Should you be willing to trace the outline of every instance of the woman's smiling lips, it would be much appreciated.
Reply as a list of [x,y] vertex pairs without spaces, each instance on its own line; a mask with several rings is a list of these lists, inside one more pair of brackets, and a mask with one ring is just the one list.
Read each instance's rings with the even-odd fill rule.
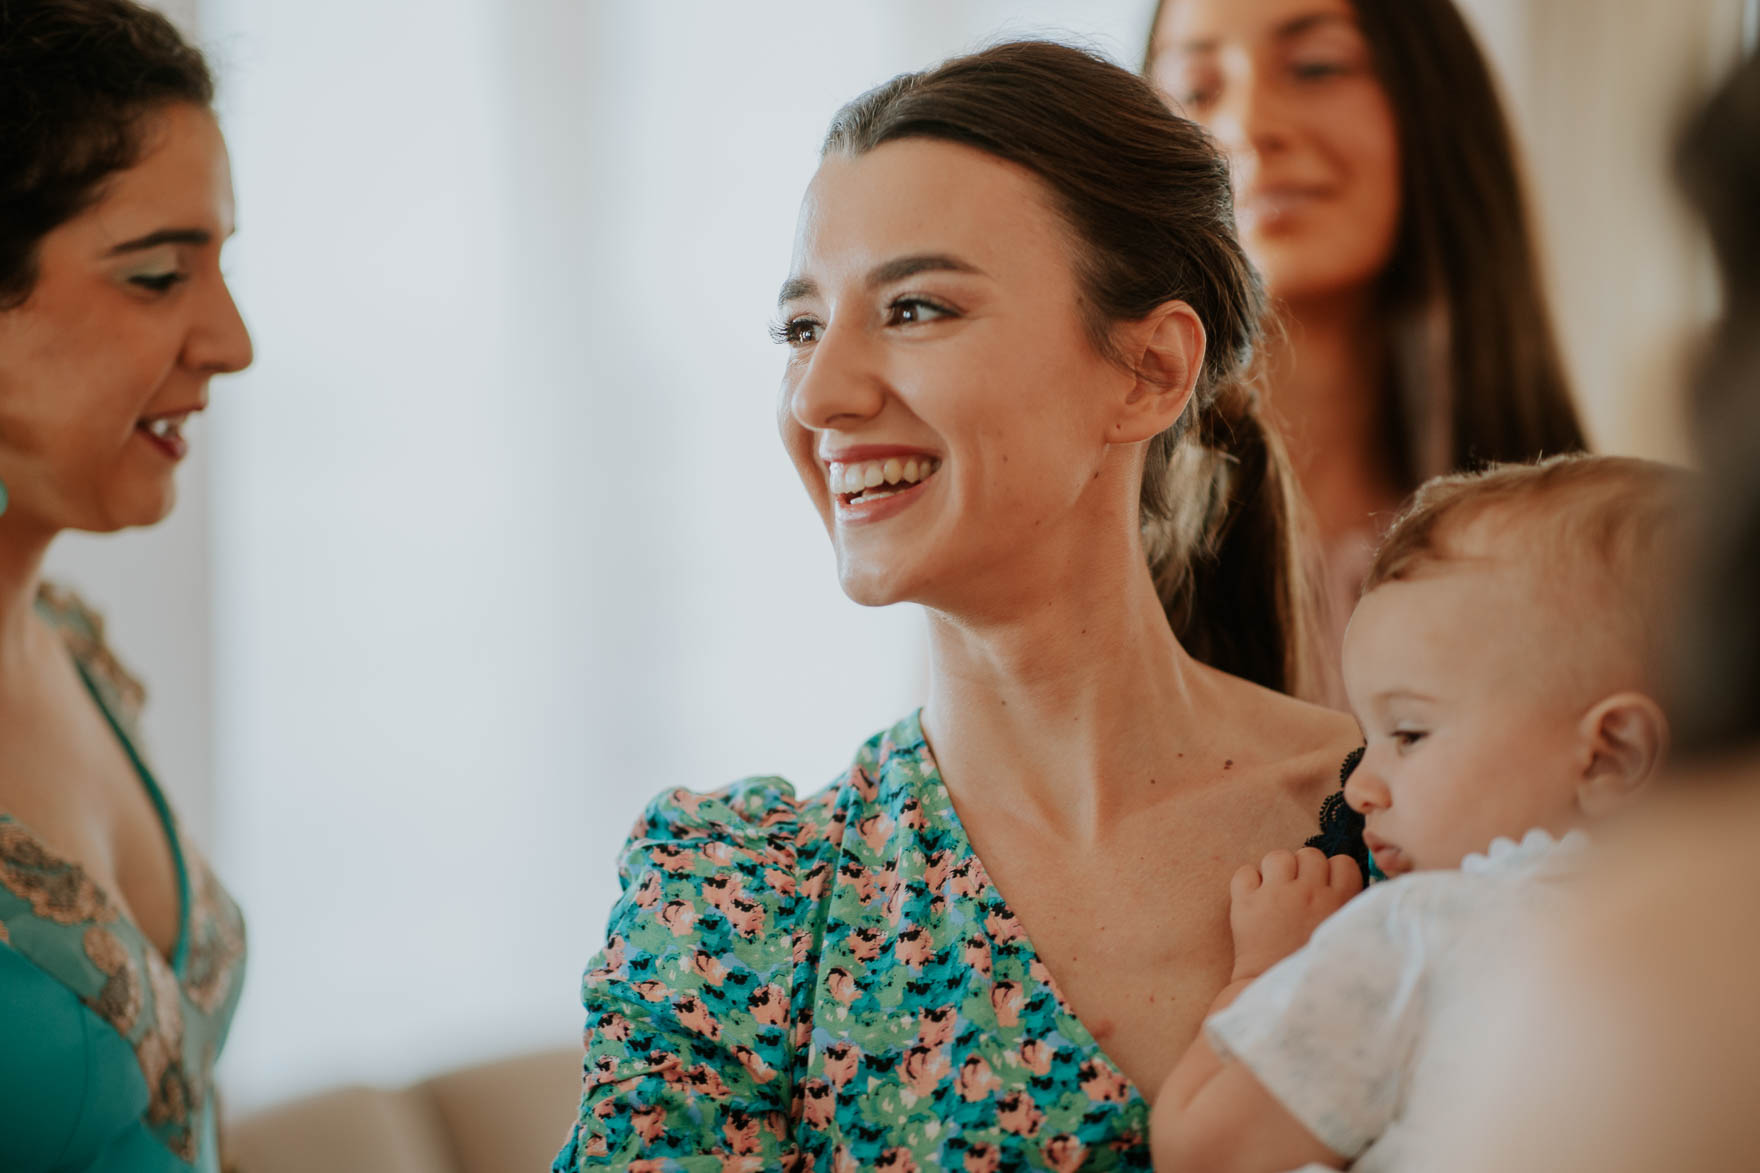
[[940,465],[939,458],[921,449],[888,445],[864,445],[821,453],[837,521],[846,524],[863,524],[895,516],[921,496]]
[[182,436],[182,429],[191,415],[203,409],[199,406],[147,416],[137,422],[136,430],[164,456],[175,463],[182,460],[188,454],[188,441]]

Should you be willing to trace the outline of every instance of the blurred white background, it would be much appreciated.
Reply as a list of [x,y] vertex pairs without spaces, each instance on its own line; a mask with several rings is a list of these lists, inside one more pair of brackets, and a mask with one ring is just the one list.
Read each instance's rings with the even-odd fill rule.
[[[236,1110],[343,1080],[399,1081],[459,1063],[579,1038],[578,980],[616,891],[613,854],[644,801],[665,786],[714,787],[748,772],[783,773],[805,792],[831,779],[861,741],[917,703],[923,667],[917,615],[857,609],[838,594],[826,543],[774,435],[774,393],[782,359],[763,329],[789,257],[796,206],[829,115],[870,84],[1004,35],[1073,36],[1135,66],[1148,25],[1149,0],[900,0],[811,6],[703,0],[202,0],[165,5],[213,54],[234,165],[241,226],[226,263],[258,346],[255,368],[217,385],[175,521],[150,533],[66,543],[51,564],[111,615],[116,642],[153,691],[147,729],[169,788],[249,915],[252,951],[246,995],[221,1072]],[[1476,0],[1467,4],[1501,66],[1530,156],[1565,337],[1595,436],[1614,450],[1676,455],[1673,367],[1683,339],[1711,309],[1702,256],[1668,197],[1660,152],[1678,113],[1733,55],[1740,0]]]

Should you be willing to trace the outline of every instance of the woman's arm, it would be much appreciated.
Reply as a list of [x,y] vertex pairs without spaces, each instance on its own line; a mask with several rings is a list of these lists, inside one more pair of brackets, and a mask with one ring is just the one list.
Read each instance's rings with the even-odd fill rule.
[[[1170,1074],[1154,1104],[1151,1133],[1156,1166],[1179,1170],[1254,1173],[1275,1173],[1313,1162],[1343,1169],[1348,1160],[1328,1146],[1271,1094],[1246,1065],[1221,1056],[1203,1031]],[[1237,945],[1233,978],[1210,1007],[1212,1016],[1227,1008],[1265,970],[1306,943],[1314,928],[1362,889],[1358,866],[1347,856],[1328,858],[1314,848],[1304,848],[1300,853],[1274,852],[1259,865],[1240,868],[1231,882],[1231,923]]]
[[794,1044],[791,1009],[796,916],[794,820],[775,817],[794,800],[771,779],[704,796],[676,792],[653,803],[619,862],[625,892],[612,913],[608,942],[583,978],[586,1048],[580,1114],[553,1169],[570,1171],[617,1167],[647,1159],[674,1173],[774,1167],[784,1163]]

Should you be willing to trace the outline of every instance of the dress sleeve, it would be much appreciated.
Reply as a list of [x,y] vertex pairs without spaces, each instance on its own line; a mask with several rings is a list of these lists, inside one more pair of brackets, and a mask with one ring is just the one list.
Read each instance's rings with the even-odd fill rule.
[[763,777],[706,795],[676,790],[651,802],[619,858],[622,895],[612,910],[606,946],[593,960],[583,979],[585,1061],[579,1117],[553,1167],[554,1172],[625,1167],[636,1160],[658,1173],[774,1168],[783,1164],[792,1079],[795,938],[802,929],[796,889],[798,810],[791,788],[780,779]]
[[1352,1159],[1385,1131],[1401,1103],[1408,1063],[1424,1011],[1426,950],[1421,921],[1410,906],[1409,882],[1378,887],[1352,901],[1318,928],[1308,944],[1265,972],[1226,1009],[1208,1019],[1205,1032],[1222,1057],[1241,1061],[1279,1102],[1331,1149]]

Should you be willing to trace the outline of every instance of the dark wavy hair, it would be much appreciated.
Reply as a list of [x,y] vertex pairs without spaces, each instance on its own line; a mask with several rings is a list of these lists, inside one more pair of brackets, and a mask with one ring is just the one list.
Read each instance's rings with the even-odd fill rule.
[[834,117],[822,150],[858,155],[897,139],[927,138],[967,145],[1023,168],[1041,180],[1079,245],[1076,269],[1088,334],[1100,353],[1115,356],[1113,330],[1174,299],[1188,303],[1203,323],[1208,345],[1192,401],[1178,423],[1149,444],[1139,505],[1144,544],[1165,611],[1183,646],[1203,662],[1274,689],[1302,693],[1313,685],[1309,597],[1295,547],[1293,475],[1276,433],[1264,420],[1250,373],[1266,303],[1260,282],[1236,240],[1228,168],[1200,127],[1171,113],[1143,79],[1089,52],[1040,40],[1000,44],[922,72],[903,75],[855,99]]
[[0,311],[26,302],[36,282],[38,249],[43,237],[100,199],[106,178],[135,164],[146,149],[144,117],[171,103],[212,104],[214,86],[203,55],[185,42],[167,18],[130,0],[0,0]]
[[[1559,352],[1545,296],[1511,133],[1486,60],[1453,0],[1350,0],[1396,122],[1401,169],[1401,217],[1393,256],[1381,279],[1381,302],[1392,329],[1394,383],[1386,406],[1400,443],[1392,467],[1407,490],[1438,474],[1583,450],[1587,446]],[[1170,0],[1157,0],[1152,31]]]

